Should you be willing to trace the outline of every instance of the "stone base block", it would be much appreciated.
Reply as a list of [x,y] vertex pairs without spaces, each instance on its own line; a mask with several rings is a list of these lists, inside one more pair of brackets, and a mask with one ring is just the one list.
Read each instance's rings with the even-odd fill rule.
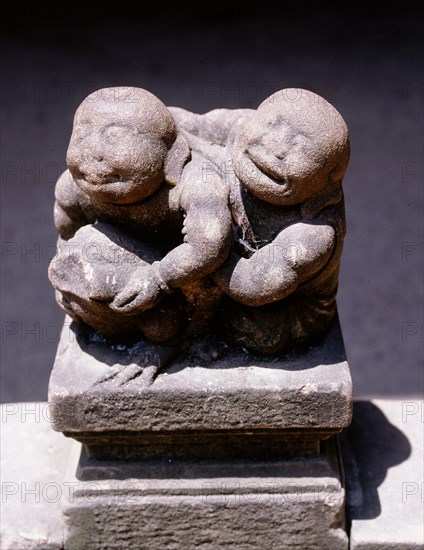
[[320,344],[302,353],[278,358],[259,358],[231,350],[205,364],[201,364],[189,354],[169,360],[151,376],[153,366],[146,367],[146,357],[151,363],[162,358],[165,350],[144,348],[141,344],[128,348],[112,347],[97,338],[89,338],[76,324],[65,324],[50,382],[49,401],[53,428],[84,443],[92,457],[100,459],[117,459],[146,460],[159,458],[176,459],[278,458],[284,456],[315,456],[319,454],[321,441],[339,432],[351,422],[352,385],[339,324],[337,319],[326,339]]
[[136,548],[140,550],[179,550],[228,548],[252,550],[264,547],[277,550],[285,549],[348,550],[348,539],[344,527],[344,492],[336,443],[333,438],[326,443],[323,452],[317,457],[275,461],[176,461],[172,460],[137,462],[99,461],[88,458],[84,452],[77,467],[71,468],[68,480],[74,471],[72,498],[64,504],[66,523],[65,550],[88,550]]
[[[325,442],[328,451],[316,457],[275,461],[185,461],[167,460],[146,462],[98,461],[81,454],[81,444],[50,429],[47,403],[9,403],[1,406],[1,484],[0,547],[5,550],[33,550],[155,548],[150,540],[170,541],[159,548],[190,549],[192,540],[201,548],[257,549],[264,548],[307,550],[324,547],[328,550],[338,550],[347,548],[343,527],[343,492],[337,454]],[[351,550],[422,550],[424,543],[423,518],[423,400],[409,397],[403,400],[355,402],[352,427],[342,434],[344,467],[346,474],[347,524]],[[138,540],[136,545],[131,544],[133,533]]]

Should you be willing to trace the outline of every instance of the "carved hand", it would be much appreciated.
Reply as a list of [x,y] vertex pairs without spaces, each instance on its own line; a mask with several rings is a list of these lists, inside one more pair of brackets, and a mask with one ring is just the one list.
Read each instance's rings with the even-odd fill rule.
[[144,265],[138,268],[132,275],[127,285],[121,291],[117,293],[113,301],[111,302],[110,307],[115,312],[124,314],[133,315],[153,307],[159,303],[164,294],[161,288],[160,279],[157,268],[157,263],[150,266]]

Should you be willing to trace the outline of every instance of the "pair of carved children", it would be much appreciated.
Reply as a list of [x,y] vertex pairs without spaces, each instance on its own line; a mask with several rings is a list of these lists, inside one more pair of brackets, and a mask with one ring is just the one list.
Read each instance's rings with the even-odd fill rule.
[[177,108],[168,108],[150,92],[137,88],[107,88],[89,95],[77,110],[67,156],[68,169],[56,184],[55,222],[60,236],[58,251],[48,271],[62,308],[71,316],[116,341],[140,337],[162,343],[208,331],[214,322],[239,345],[257,354],[275,354],[313,342],[326,331],[334,315],[339,265],[345,229],[342,182],[349,158],[348,130],[341,116],[326,100],[304,89],[286,89],[271,95],[255,110],[234,110],[218,109],[200,116]]

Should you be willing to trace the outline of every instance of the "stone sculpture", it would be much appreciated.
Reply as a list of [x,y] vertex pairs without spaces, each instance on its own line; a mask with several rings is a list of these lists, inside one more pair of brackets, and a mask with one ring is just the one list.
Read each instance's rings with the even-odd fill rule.
[[[351,422],[352,384],[336,313],[337,278],[345,228],[341,182],[350,156],[347,128],[339,113],[324,99],[306,90],[280,90],[254,109],[217,109],[201,115],[165,105],[148,91],[132,88],[109,88],[87,97],[77,111],[67,159],[69,169],[59,179],[56,189],[55,221],[59,232],[58,251],[48,271],[61,306],[75,322],[64,324],[49,385],[49,415],[52,428],[84,444],[81,455],[71,462],[66,479],[71,481],[75,498],[62,500],[66,521],[65,547],[109,548],[111,539],[119,547],[180,548],[244,547],[301,548],[349,548],[344,517],[345,500],[337,434]],[[94,488],[87,499],[86,482]]]
[[[126,341],[143,336],[154,342],[165,342],[175,337],[182,328],[182,316],[192,315],[201,324],[201,312],[205,317],[219,293],[209,288],[215,285],[206,278],[225,260],[231,245],[231,220],[225,187],[218,174],[209,174],[208,181],[202,182],[203,156],[189,145],[178,129],[168,109],[154,96],[145,90],[132,88],[109,88],[90,95],[77,110],[67,157],[69,169],[60,178],[56,187],[55,222],[60,235],[59,253],[50,265],[49,275],[58,292],[59,303],[72,318],[82,321],[112,340]],[[86,252],[99,250],[95,257]],[[95,248],[86,247],[91,242]]]
[[85,99],[76,112],[67,158],[68,168],[56,185],[55,223],[59,233],[58,252],[48,271],[62,308],[76,321],[95,330],[112,342],[125,343],[139,340],[171,347],[211,333],[260,356],[294,351],[319,340],[328,329],[335,314],[338,273],[345,229],[342,181],[349,159],[348,130],[339,112],[323,98],[307,90],[287,89],[274,93],[256,109],[219,109],[200,115],[177,108],[168,108],[150,92],[137,88],[110,88],[98,91]]

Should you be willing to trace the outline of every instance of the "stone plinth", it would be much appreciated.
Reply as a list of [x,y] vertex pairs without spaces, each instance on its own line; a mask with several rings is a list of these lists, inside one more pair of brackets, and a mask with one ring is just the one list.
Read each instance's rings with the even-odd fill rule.
[[100,459],[213,458],[269,458],[299,456],[319,456],[321,441],[339,432],[351,422],[351,380],[339,325],[336,321],[326,339],[319,345],[301,354],[274,359],[255,358],[247,354],[228,353],[204,367],[191,360],[174,360],[160,370],[155,379],[146,384],[146,370],[139,368],[140,348],[112,348],[102,341],[85,338],[76,325],[65,323],[50,383],[49,394],[50,411],[53,428],[84,443],[91,457]]
[[251,550],[264,547],[277,550],[303,548],[348,550],[348,538],[344,528],[344,492],[334,437],[325,442],[320,456],[303,459],[273,460],[182,461],[174,460],[129,462],[125,461],[96,461],[83,454],[78,465],[74,463],[67,476],[73,487],[72,500],[63,503],[66,522],[66,550],[114,548],[213,550],[220,547]]
[[355,403],[352,427],[342,433],[346,490],[342,488],[341,467],[334,437],[323,443],[321,455],[307,459],[198,461],[159,460],[153,461],[99,461],[89,458],[79,443],[49,429],[48,403],[9,403],[1,405],[1,471],[2,489],[0,543],[2,550],[43,550],[119,548],[154,548],[216,549],[222,539],[228,549],[254,549],[264,547],[279,550],[320,548],[343,550],[348,546],[343,528],[343,501],[347,500],[350,548],[357,550],[395,549],[418,550],[423,547],[422,457],[423,453],[422,413],[424,406],[420,398],[409,397],[404,400],[377,400]]
[[49,398],[52,427],[84,444],[81,459],[70,466],[67,476],[73,487],[72,499],[62,501],[66,522],[66,549],[90,548],[209,549],[220,547],[254,549],[266,544],[267,548],[348,549],[348,539],[345,529],[343,476],[336,434],[350,423],[352,402],[350,376],[338,320],[321,344],[302,353],[278,358],[256,358],[242,351],[226,351],[205,365],[189,354],[169,360],[158,372],[146,365],[146,353],[150,353],[152,362],[165,356],[163,348],[111,346],[97,337],[88,337],[77,325],[65,323],[50,383]]

